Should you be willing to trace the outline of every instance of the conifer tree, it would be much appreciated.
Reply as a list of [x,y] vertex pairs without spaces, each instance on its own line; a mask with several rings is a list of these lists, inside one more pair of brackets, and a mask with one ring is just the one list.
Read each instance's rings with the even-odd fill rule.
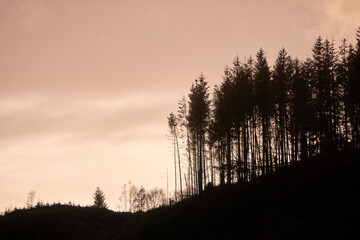
[[294,127],[294,133],[296,137],[294,144],[298,145],[298,138],[300,137],[300,160],[306,160],[308,156],[307,149],[307,141],[306,137],[308,125],[309,125],[307,117],[310,115],[308,104],[309,98],[310,96],[308,86],[306,80],[306,74],[304,68],[304,64],[301,64],[299,60],[295,58],[294,65],[294,70],[293,81],[291,86],[292,90],[291,101],[291,114],[292,116],[291,120]]
[[225,162],[222,167],[226,170],[226,180],[227,184],[231,184],[232,180],[232,148],[233,132],[235,112],[234,90],[234,86],[233,77],[229,67],[225,67],[224,72],[223,81],[219,87],[215,89],[214,96],[215,96],[214,103],[214,115],[215,119],[218,123],[217,130],[223,132],[218,134],[223,139],[224,145],[223,145],[225,152],[226,165]]
[[98,187],[97,187],[94,194],[93,195],[94,200],[94,204],[93,206],[98,208],[107,209],[108,207],[105,201],[105,195],[103,191]]
[[238,56],[233,60],[233,66],[232,71],[234,90],[233,89],[234,121],[234,125],[236,138],[237,150],[237,175],[238,181],[247,181],[248,177],[248,160],[249,144],[248,137],[249,131],[248,127],[249,115],[251,115],[251,111],[252,87],[251,85],[252,73],[247,63],[243,64],[240,62]]
[[204,186],[203,182],[203,178],[205,162],[205,134],[206,134],[209,122],[210,108],[210,103],[208,90],[209,88],[207,83],[203,74],[200,74],[199,78],[195,80],[190,90],[189,99],[189,112],[188,117],[189,129],[191,133],[193,149],[194,153],[195,169],[197,169],[197,178],[198,192],[201,193]]
[[352,146],[357,148],[360,147],[360,26],[357,31],[357,42],[355,47],[350,47],[348,60],[349,68],[348,85],[349,99],[350,117],[352,132],[351,134]]
[[269,135],[270,127],[271,101],[272,93],[271,95],[270,75],[270,71],[265,55],[265,53],[261,47],[256,56],[255,71],[255,98],[261,121],[262,129],[262,173],[264,174],[269,173],[271,166],[271,160],[269,156],[269,151],[271,146],[270,133]]
[[[281,166],[284,166],[288,161],[286,150],[288,140],[289,122],[289,117],[290,89],[293,71],[292,60],[285,49],[286,48],[282,48],[279,52],[278,56],[276,60],[273,72],[273,82],[272,87],[274,96],[275,106],[275,111],[274,111],[276,126],[275,133],[277,141],[276,140],[277,150],[274,151],[279,152],[279,158]],[[275,168],[279,164],[275,161]]]
[[348,104],[350,103],[349,98],[349,66],[348,62],[349,50],[349,46],[346,39],[343,39],[341,45],[339,46],[338,61],[336,69],[336,78],[338,82],[340,91],[342,93],[340,96],[340,111],[344,113],[341,117],[341,123],[344,127],[343,132],[341,132],[343,136],[343,140],[341,141],[343,144],[343,148],[347,150],[350,134],[350,126],[349,124],[350,120],[349,115],[350,117],[350,111],[351,106]]

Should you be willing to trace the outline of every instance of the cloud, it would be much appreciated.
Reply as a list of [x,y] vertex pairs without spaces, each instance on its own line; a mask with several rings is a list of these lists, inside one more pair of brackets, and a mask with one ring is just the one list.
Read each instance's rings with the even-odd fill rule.
[[0,99],[0,139],[3,141],[18,141],[23,138],[34,138],[53,135],[58,136],[65,136],[67,142],[71,139],[82,142],[103,140],[112,137],[129,141],[135,137],[129,138],[129,135],[134,134],[136,137],[143,133],[143,137],[138,140],[147,139],[146,135],[158,136],[155,132],[147,130],[153,128],[158,130],[159,126],[163,126],[166,111],[169,107],[169,102],[167,97],[162,96],[158,97],[150,96],[130,95],[122,97],[106,99],[76,99],[46,98]]
[[[324,6],[325,12],[331,22],[330,23],[323,23],[323,26],[326,30],[326,25],[335,25],[337,31],[335,32],[351,41],[353,41],[355,34],[356,29],[360,23],[360,17],[359,13],[360,9],[360,2],[356,0],[335,0],[333,1],[324,1]],[[329,29],[332,30],[334,29]]]

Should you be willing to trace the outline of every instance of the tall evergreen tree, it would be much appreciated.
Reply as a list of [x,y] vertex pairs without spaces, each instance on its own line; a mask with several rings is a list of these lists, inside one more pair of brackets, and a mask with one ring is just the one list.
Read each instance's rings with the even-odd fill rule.
[[195,80],[190,90],[189,99],[189,110],[188,119],[189,127],[192,137],[193,148],[195,152],[196,160],[198,189],[199,193],[201,193],[204,187],[203,180],[205,156],[204,157],[205,147],[205,136],[209,122],[210,105],[209,94],[209,88],[207,83],[203,74],[200,74],[199,78]]
[[360,147],[360,26],[357,31],[357,42],[355,48],[350,47],[348,60],[349,67],[348,86],[349,97],[350,117],[352,132],[351,136],[352,140],[352,145],[357,148]]
[[316,144],[321,148],[317,150],[319,154],[324,148],[325,142],[325,138],[326,121],[324,112],[325,92],[326,80],[325,78],[323,62],[324,51],[324,47],[322,39],[320,35],[316,40],[316,41],[312,50],[313,52],[313,59],[312,63],[313,75],[311,83],[312,85],[312,101],[314,105],[315,109],[316,119],[316,126],[314,129],[316,132],[317,139],[316,140]]
[[236,140],[237,150],[237,175],[238,181],[248,181],[248,166],[249,144],[249,117],[252,113],[252,101],[253,95],[252,82],[252,73],[251,64],[248,63],[242,64],[237,56],[233,62],[232,74],[233,82],[232,84],[234,89],[232,92],[233,96],[232,99],[233,111],[234,131]]
[[[297,139],[300,137],[300,156],[301,160],[305,160],[308,158],[307,141],[306,134],[307,136],[307,130],[309,125],[308,116],[310,116],[309,105],[308,106],[310,94],[306,80],[306,69],[304,69],[304,64],[301,65],[300,61],[297,59],[295,59],[294,64],[294,72],[292,86],[291,109],[292,120],[294,127],[294,133]],[[299,144],[296,139],[295,144]]]
[[350,107],[349,92],[349,66],[348,61],[349,51],[349,47],[346,39],[343,39],[341,44],[339,48],[338,58],[339,60],[337,64],[336,71],[336,78],[339,85],[339,90],[342,94],[339,95],[340,99],[340,106],[341,116],[341,123],[343,127],[342,136],[343,134],[343,139],[341,140],[343,147],[343,149],[347,149],[350,135],[350,128],[349,121],[350,111],[351,105]]
[[226,163],[222,167],[226,169],[226,180],[227,184],[231,184],[232,180],[232,168],[233,170],[232,161],[232,142],[233,138],[234,116],[234,88],[233,77],[229,67],[225,67],[224,72],[223,81],[220,86],[215,88],[214,97],[214,116],[215,120],[218,124],[216,124],[217,130],[221,132],[217,135],[223,139],[223,146],[225,151],[225,155]]
[[264,174],[269,173],[271,166],[271,160],[269,154],[271,143],[269,131],[270,129],[270,117],[272,109],[272,97],[270,80],[271,78],[270,71],[265,55],[265,53],[261,47],[256,56],[255,71],[255,96],[257,108],[259,112],[259,116],[261,120],[262,132],[262,173]]
[[[275,151],[279,152],[279,159],[282,167],[287,164],[288,160],[286,149],[287,149],[289,138],[288,140],[289,122],[290,118],[289,117],[290,91],[291,84],[293,71],[292,60],[285,49],[286,48],[282,48],[279,52],[278,56],[276,60],[272,76],[273,76],[273,91],[275,104],[275,111],[274,111],[276,126],[276,133],[275,133],[277,141],[276,140],[277,150]],[[275,168],[278,165],[277,160],[275,162]]]

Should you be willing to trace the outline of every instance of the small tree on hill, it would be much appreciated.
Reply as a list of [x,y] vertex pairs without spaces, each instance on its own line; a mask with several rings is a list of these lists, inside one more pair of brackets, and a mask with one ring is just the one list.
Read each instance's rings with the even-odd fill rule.
[[27,202],[26,204],[27,208],[31,208],[34,207],[34,204],[36,192],[33,190],[31,190],[28,194],[27,198]]
[[106,209],[108,207],[106,203],[105,202],[105,196],[103,191],[98,187],[97,187],[94,194],[93,195],[94,201],[94,205],[93,205],[94,207]]

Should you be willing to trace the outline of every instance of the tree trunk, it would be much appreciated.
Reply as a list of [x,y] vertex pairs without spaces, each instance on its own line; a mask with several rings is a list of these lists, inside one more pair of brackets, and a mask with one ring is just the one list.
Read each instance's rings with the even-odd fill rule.
[[198,177],[199,189],[199,194],[202,194],[203,187],[202,176],[203,167],[202,164],[202,157],[203,159],[202,152],[203,154],[202,147],[202,140],[200,136],[199,141],[199,158],[198,163],[199,161]]
[[231,185],[231,167],[232,169],[231,164],[231,140],[230,133],[228,130],[227,137],[227,158],[226,156],[227,164],[227,184],[230,185]]
[[176,131],[176,128],[175,131],[175,135],[177,148],[178,158],[179,175],[180,187],[180,192],[181,200],[183,200],[182,184],[182,180],[181,167],[180,150],[179,149],[178,139]]

